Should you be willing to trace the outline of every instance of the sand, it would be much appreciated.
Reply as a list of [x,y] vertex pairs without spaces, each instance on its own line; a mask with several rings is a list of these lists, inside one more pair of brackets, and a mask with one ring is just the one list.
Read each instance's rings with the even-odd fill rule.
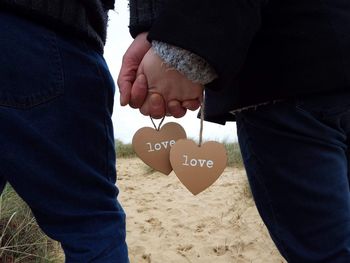
[[154,171],[145,165],[137,158],[117,160],[118,180],[118,186],[120,190],[119,200],[122,204],[127,214],[127,239],[131,263],[246,263],[269,263],[286,262],[279,254],[259,216],[253,201],[244,170],[243,169],[227,168],[222,176],[208,189],[196,196],[192,195],[179,181],[173,172],[168,176]]

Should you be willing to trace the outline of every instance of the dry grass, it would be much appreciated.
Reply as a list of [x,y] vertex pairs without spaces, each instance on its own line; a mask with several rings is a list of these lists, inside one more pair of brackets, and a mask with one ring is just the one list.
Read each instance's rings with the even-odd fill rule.
[[132,144],[125,144],[119,140],[116,140],[115,143],[115,148],[117,156],[117,158],[128,158],[135,157],[136,155],[133,149]]
[[58,243],[48,238],[39,228],[29,208],[18,196],[10,186],[7,186],[0,198],[0,263],[45,263],[50,262],[54,263],[63,262],[63,259],[58,255],[63,255],[60,252],[60,247]]
[[231,167],[243,168],[244,166],[241,153],[240,148],[238,143],[224,143],[226,148],[228,159],[228,166]]

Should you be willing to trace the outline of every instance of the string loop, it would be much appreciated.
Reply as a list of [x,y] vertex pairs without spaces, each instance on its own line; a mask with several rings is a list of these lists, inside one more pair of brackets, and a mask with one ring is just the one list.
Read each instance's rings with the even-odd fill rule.
[[156,125],[152,117],[150,115],[150,118],[155,129],[158,131],[160,130],[161,126],[165,119],[165,116],[164,116],[158,126],[158,128]]
[[199,142],[199,147],[201,147],[203,142],[203,133],[204,119],[205,109],[204,111],[205,107],[205,92],[203,95],[203,101],[201,105],[200,112],[200,125]]

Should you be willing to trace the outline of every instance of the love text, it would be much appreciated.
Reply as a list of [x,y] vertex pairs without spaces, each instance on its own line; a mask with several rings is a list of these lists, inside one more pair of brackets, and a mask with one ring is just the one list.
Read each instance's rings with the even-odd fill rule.
[[151,144],[153,143],[146,143],[148,146],[149,147],[148,152],[161,151],[159,150],[166,149],[171,147],[175,144],[175,140],[171,140],[169,141],[163,141],[159,143]]
[[211,160],[202,159],[190,158],[189,159],[188,155],[183,155],[184,161],[182,164],[184,166],[190,166],[195,167],[197,166],[202,167],[213,168],[214,164],[215,163]]

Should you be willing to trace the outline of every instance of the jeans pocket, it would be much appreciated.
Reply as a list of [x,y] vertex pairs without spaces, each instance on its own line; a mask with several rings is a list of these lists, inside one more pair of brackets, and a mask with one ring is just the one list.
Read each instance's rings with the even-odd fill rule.
[[64,88],[62,64],[56,41],[56,36],[54,32],[30,21],[10,14],[0,13],[0,107],[7,107],[19,109],[28,109],[47,102],[63,94]]

